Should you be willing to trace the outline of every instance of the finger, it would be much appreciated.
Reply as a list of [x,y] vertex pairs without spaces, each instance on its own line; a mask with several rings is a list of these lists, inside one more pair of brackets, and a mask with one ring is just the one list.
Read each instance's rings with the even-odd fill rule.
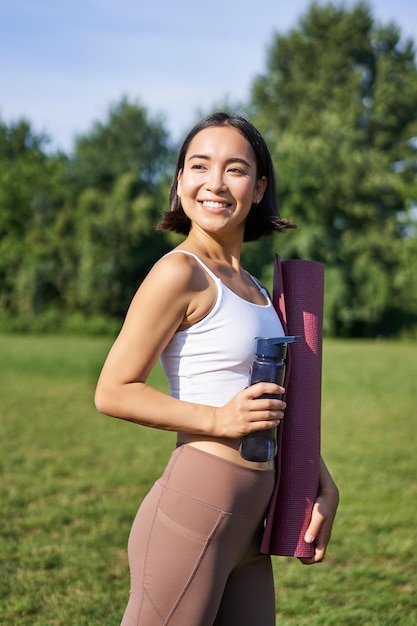
[[285,388],[275,383],[260,382],[252,385],[247,388],[248,396],[252,398],[258,398],[264,394],[277,395],[281,395],[285,392]]
[[280,421],[284,418],[284,414],[283,410],[276,410],[267,409],[263,410],[250,410],[248,418],[248,425],[254,430],[273,427],[279,425]]
[[315,543],[313,557],[299,559],[303,564],[310,565],[316,563],[323,562],[331,533],[331,526],[325,516],[320,511],[320,503],[316,502],[313,508],[312,516],[310,524],[305,534],[304,539],[308,544]]
[[278,413],[283,413],[286,407],[286,402],[278,399],[268,398],[255,398],[250,405],[250,411],[254,413],[259,413],[261,412],[266,413],[270,413],[273,417],[273,414]]
[[308,558],[306,557],[299,557],[299,560],[302,564],[307,565],[311,565],[322,562],[323,561],[325,556],[326,548],[320,548],[320,549],[316,547],[313,556]]
[[321,528],[325,520],[324,515],[320,511],[319,503],[317,501],[313,507],[310,523],[306,531],[304,538],[305,542],[310,544],[315,542],[318,537]]

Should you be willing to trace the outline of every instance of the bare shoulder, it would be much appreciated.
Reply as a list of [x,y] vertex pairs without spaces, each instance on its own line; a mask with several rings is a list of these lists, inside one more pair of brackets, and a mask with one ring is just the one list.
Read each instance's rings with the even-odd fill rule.
[[186,311],[195,293],[204,289],[205,273],[193,256],[182,253],[174,253],[165,255],[155,263],[141,284],[133,299],[132,305],[135,306],[137,302],[151,306],[158,304],[158,307],[169,307],[170,311],[174,309]]
[[160,354],[169,340],[177,330],[181,330],[191,325],[203,317],[211,309],[215,297],[209,285],[204,271],[193,256],[185,254],[168,254],[157,261],[139,287],[131,302],[122,328],[121,339],[125,338],[128,346],[136,342],[142,351],[145,344],[151,346],[150,352],[155,355]]
[[178,251],[178,253],[169,254],[163,257],[156,263],[139,291],[146,292],[157,290],[159,295],[157,296],[160,309],[173,309],[183,316],[178,329],[183,329],[195,323],[204,317],[210,311],[214,304],[217,292],[214,284],[199,262],[193,255]]
[[201,289],[202,282],[206,282],[206,274],[201,266],[193,255],[178,251],[166,255],[159,260],[154,266],[149,274],[149,278],[153,281],[156,280],[159,285],[164,285],[170,290],[190,292]]
[[190,261],[196,260],[184,254],[168,254],[157,261],[143,280],[133,298],[127,313],[124,325],[125,331],[137,333],[145,329],[155,337],[159,332],[161,336],[169,336],[182,324],[187,315],[195,290],[193,285],[195,271]]
[[176,278],[183,281],[189,281],[194,276],[194,269],[197,263],[194,257],[186,253],[176,252],[174,251],[166,255],[159,259],[150,272],[166,277],[166,279]]

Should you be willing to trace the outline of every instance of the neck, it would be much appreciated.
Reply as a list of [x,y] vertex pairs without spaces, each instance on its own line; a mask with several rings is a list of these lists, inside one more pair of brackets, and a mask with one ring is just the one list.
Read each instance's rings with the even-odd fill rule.
[[231,265],[236,268],[240,267],[240,260],[243,237],[237,237],[236,235],[232,238],[228,238],[223,232],[221,235],[204,232],[191,227],[190,232],[183,245],[188,249],[217,263]]

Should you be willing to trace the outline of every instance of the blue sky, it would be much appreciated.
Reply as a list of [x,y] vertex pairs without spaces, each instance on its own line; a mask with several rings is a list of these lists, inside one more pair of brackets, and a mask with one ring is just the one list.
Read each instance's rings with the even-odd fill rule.
[[[247,100],[254,76],[264,72],[268,47],[277,31],[283,33],[296,26],[299,18],[309,8],[310,0],[253,0],[247,3],[217,0],[201,3],[188,0],[73,0],[67,3],[60,0],[0,0],[0,117],[7,122],[26,117],[36,132],[44,132],[51,137],[53,146],[69,152],[75,135],[88,132],[95,120],[104,120],[110,107],[124,95],[143,104],[152,115],[162,114],[173,138],[180,138],[194,121],[198,110],[206,111],[212,104],[228,98],[234,102]],[[404,36],[412,37],[417,44],[417,13],[415,0],[373,0],[369,3],[376,20],[385,24],[390,21],[396,22]],[[355,3],[348,0],[345,6],[351,6]]]

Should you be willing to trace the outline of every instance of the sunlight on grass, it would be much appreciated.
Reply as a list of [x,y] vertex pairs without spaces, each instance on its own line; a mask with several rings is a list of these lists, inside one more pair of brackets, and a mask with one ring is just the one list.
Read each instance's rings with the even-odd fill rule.
[[[99,415],[93,405],[94,385],[111,341],[105,339],[49,337],[0,337],[0,392],[2,400],[1,437],[2,444],[0,493],[2,502],[0,604],[0,623],[15,625],[106,626],[119,623],[127,601],[129,585],[126,546],[129,529],[139,503],[165,465],[174,444],[174,434],[141,427]],[[417,401],[417,345],[391,342],[326,342],[324,347],[322,452],[341,490],[341,504],[325,564],[306,568],[294,559],[274,558],[278,624],[285,626],[322,625],[357,625],[410,626],[417,623],[416,555],[414,533],[417,486],[417,457],[415,453],[415,408]],[[159,366],[152,374],[152,383],[166,389]]]

